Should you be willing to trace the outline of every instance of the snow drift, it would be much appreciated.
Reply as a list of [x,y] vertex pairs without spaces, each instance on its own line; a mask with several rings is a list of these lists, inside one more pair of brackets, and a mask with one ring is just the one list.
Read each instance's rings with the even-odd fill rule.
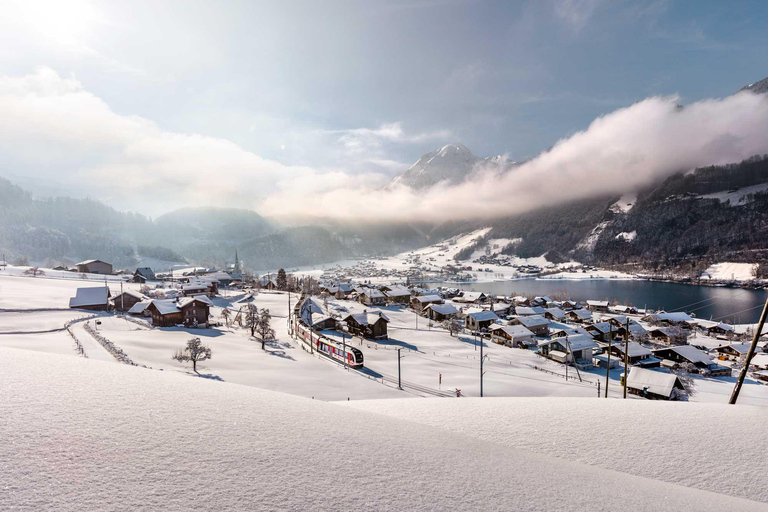
[[[185,510],[433,510],[437,509],[484,510],[764,510],[763,504],[660,482],[536,454],[410,422],[264,390],[126,366],[9,349],[0,349],[4,368],[0,375],[0,436],[0,488],[3,507],[24,510],[142,509]],[[681,461],[681,472],[690,465]]]

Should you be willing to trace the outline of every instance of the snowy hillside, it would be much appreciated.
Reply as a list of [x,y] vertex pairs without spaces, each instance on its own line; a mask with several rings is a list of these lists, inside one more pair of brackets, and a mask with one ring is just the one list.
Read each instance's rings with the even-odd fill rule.
[[[519,450],[503,440],[481,440],[475,434],[451,432],[424,424],[279,393],[176,374],[27,351],[0,349],[5,368],[0,374],[0,437],[0,484],[3,508],[26,510],[388,510],[646,510],[654,512],[688,510],[765,510],[764,504],[644,478],[555,457]],[[469,419],[473,400],[441,400],[434,405],[458,407],[445,418]],[[637,438],[638,424],[603,424],[600,430]],[[663,463],[689,469],[692,457],[698,461],[701,449],[678,458],[675,451]],[[692,439],[703,439],[707,430],[694,421],[684,423]],[[562,408],[563,416],[575,423],[587,419],[578,408]],[[649,411],[647,402],[633,401],[625,406]],[[686,408],[670,408],[668,414],[685,415]],[[503,431],[517,432],[514,421],[504,425]],[[740,437],[761,440],[740,428]],[[563,402],[551,400],[552,407],[558,410]],[[558,485],[541,485],[552,480],[556,474]],[[549,424],[541,423],[544,432],[552,432]],[[726,456],[740,458],[741,451]],[[429,406],[429,400],[413,402]],[[584,439],[590,445],[593,432]],[[665,445],[652,447],[664,452]]]

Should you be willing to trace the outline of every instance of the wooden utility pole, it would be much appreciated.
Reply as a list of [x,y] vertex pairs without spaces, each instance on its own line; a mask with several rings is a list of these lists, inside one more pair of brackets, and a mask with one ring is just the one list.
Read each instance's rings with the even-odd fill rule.
[[768,299],[767,299],[759,320],[758,326],[754,334],[753,339],[746,357],[745,359],[744,366],[740,373],[729,401],[729,404],[735,405],[739,395],[742,386],[748,371],[750,363],[756,349],[757,343],[761,335],[768,313]]
[[482,336],[481,335],[480,342],[480,357],[481,355],[480,362],[480,397],[483,397],[483,379],[484,373],[483,368],[485,355],[484,357],[483,352],[483,348],[484,344]]
[[608,393],[610,373],[610,367],[612,343],[612,325],[609,321],[609,346],[607,363],[606,374],[605,397],[606,398],[608,397]]
[[402,390],[401,377],[401,361],[400,363],[401,357],[401,348],[397,348],[398,368],[398,388]]
[[623,394],[623,398],[626,399],[627,397],[628,365],[629,339],[629,331],[630,321],[628,317],[627,319],[626,326],[624,354],[624,377]]

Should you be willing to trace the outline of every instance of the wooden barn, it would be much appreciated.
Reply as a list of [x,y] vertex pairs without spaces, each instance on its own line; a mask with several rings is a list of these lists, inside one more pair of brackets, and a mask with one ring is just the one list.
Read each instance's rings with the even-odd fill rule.
[[77,269],[77,272],[82,273],[102,274],[106,275],[110,275],[113,273],[113,269],[112,265],[103,261],[99,260],[92,259],[81,262],[76,265]]
[[128,311],[136,304],[146,299],[142,294],[131,290],[126,290],[122,293],[115,296],[112,301],[115,309],[124,312]]
[[109,308],[109,299],[111,295],[109,288],[106,286],[101,286],[97,287],[78,288],[75,297],[70,298],[69,307],[75,309],[80,309],[96,311],[107,311]]

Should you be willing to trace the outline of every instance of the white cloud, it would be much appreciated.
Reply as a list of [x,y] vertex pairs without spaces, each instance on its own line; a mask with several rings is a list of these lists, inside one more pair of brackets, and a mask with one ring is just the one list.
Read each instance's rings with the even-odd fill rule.
[[558,18],[571,26],[574,30],[579,31],[586,25],[592,16],[600,0],[558,0],[555,4],[555,13]]

